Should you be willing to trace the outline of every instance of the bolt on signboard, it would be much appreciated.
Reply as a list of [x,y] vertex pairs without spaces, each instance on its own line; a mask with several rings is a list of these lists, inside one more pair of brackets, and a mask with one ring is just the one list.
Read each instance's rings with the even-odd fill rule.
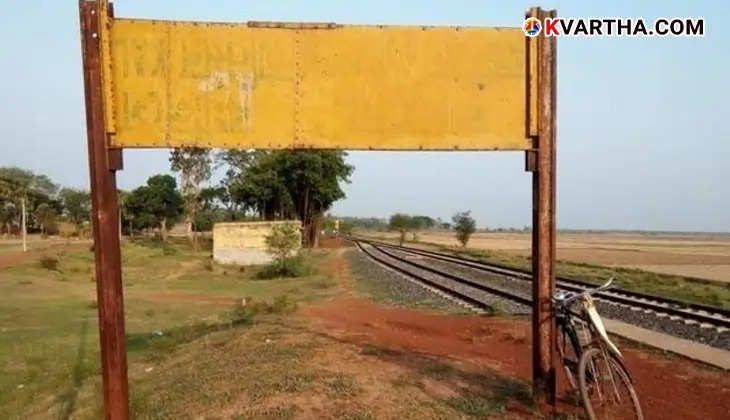
[[[550,298],[555,286],[555,93],[556,55],[554,38],[526,37],[522,28],[498,27],[351,25],[324,23],[249,22],[236,24],[114,18],[113,5],[105,0],[79,0],[90,168],[105,413],[107,418],[125,419],[129,416],[121,264],[115,172],[123,168],[123,148],[195,147],[284,149],[415,150],[525,150],[527,169],[533,173],[533,362],[535,382],[554,397],[555,377],[553,365],[554,337]],[[542,19],[556,15],[533,7],[527,16]]]

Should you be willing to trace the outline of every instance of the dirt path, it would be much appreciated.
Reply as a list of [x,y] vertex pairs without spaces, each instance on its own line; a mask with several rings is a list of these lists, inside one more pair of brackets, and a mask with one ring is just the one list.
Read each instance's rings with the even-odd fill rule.
[[[340,254],[328,265],[337,269],[338,279],[346,291],[343,298],[310,306],[301,311],[301,315],[315,320],[313,327],[324,334],[356,343],[474,362],[527,381],[531,378],[530,322],[526,319],[468,316],[449,316],[402,308],[388,307],[353,295],[350,287],[346,259]],[[724,419],[730,412],[730,375],[699,366],[684,359],[664,357],[654,352],[633,348],[624,348],[627,364],[636,379],[637,387],[647,419]]]
[[346,260],[344,256],[345,249],[341,248],[333,252],[334,255],[329,259],[323,268],[325,272],[333,276],[333,278],[337,280],[338,284],[344,291],[347,296],[353,296],[352,288],[349,276],[349,271]]

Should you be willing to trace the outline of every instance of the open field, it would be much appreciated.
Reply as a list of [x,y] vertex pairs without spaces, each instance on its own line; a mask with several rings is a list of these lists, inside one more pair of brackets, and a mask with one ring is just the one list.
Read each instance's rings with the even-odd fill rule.
[[[586,233],[559,233],[557,243],[557,260],[617,267],[630,267],[663,273],[702,278],[730,283],[730,235],[672,234]],[[487,233],[479,232],[474,234],[469,243],[469,248],[504,252],[511,255],[530,256],[531,238],[530,233]],[[424,231],[417,234],[419,241],[448,246],[459,246],[452,231]],[[397,239],[397,232],[378,232],[373,234],[383,238]]]
[[[551,419],[534,401],[529,388],[529,321],[524,318],[472,316],[419,292],[398,287],[364,260],[355,268],[356,250],[337,246],[310,252],[305,258],[317,270],[311,275],[294,279],[253,280],[258,268],[241,268],[211,264],[209,251],[194,252],[184,243],[169,244],[124,242],[123,253],[127,331],[132,416],[137,419],[465,419]],[[100,417],[100,376],[92,252],[85,248],[71,248],[58,256],[56,268],[33,259],[0,268],[0,377],[0,419],[95,419]],[[708,419],[729,409],[730,380],[719,372],[624,343],[631,367],[636,372],[642,397],[652,412],[672,412],[683,418]],[[576,418],[580,410],[567,399],[559,403],[560,418]],[[246,306],[238,304],[246,296]]]
[[[26,244],[28,251],[40,251],[51,248],[76,243],[91,243],[87,240],[69,239],[54,237],[41,238],[40,235],[29,235]],[[0,238],[0,257],[7,254],[22,252],[23,248],[21,239],[14,237],[8,238]]]
[[[86,248],[77,248],[60,255],[57,270],[43,269],[37,261],[23,261],[18,265],[0,268],[0,289],[3,295],[0,310],[0,418],[98,418],[100,389],[97,314],[93,277],[93,254]],[[262,302],[269,302],[276,310],[326,295],[332,284],[328,276],[318,274],[297,280],[251,281],[253,273],[212,265],[207,251],[195,253],[183,245],[163,246],[125,243],[123,250],[126,314],[131,376],[133,382],[142,379],[170,349],[204,336],[230,336],[237,332],[233,324],[235,303],[246,297]],[[142,406],[149,395],[142,393],[135,396],[134,404]],[[315,253],[310,258],[316,263],[325,257]]]
[[[514,418],[531,418],[534,411],[526,382],[469,361],[440,360],[423,353],[394,350],[336,334],[311,318],[338,316],[331,313],[297,311],[297,307],[311,308],[318,302],[327,302],[340,295],[357,293],[347,279],[349,270],[339,250],[312,251],[306,258],[318,272],[299,279],[253,280],[258,268],[242,269],[211,264],[209,251],[193,252],[186,244],[125,243],[123,249],[126,318],[132,417],[139,419],[184,418],[274,419],[476,418],[505,412],[508,403],[529,415]],[[0,419],[98,419],[101,413],[97,315],[93,277],[93,255],[87,247],[57,251],[57,268],[42,267],[39,256],[0,268],[0,289],[5,297],[0,303]],[[238,303],[245,297],[248,303],[243,307]]]

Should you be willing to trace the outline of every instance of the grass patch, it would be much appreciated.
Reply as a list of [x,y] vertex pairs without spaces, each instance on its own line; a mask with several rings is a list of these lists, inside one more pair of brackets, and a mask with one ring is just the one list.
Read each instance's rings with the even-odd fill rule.
[[231,329],[240,326],[249,326],[253,324],[256,316],[264,314],[288,314],[296,310],[296,303],[291,302],[286,295],[275,297],[272,303],[264,302],[254,302],[247,300],[245,305],[239,303],[235,308],[218,317],[226,321],[221,323],[188,325],[168,329],[149,332],[129,334],[127,336],[127,348],[129,352],[143,352],[152,357],[163,357],[171,350],[183,344],[188,343],[210,334]]
[[49,256],[42,256],[39,261],[40,267],[46,270],[53,271],[59,271],[59,259],[55,257]]
[[371,412],[367,410],[355,410],[353,411],[346,411],[339,413],[336,418],[344,420],[375,420],[376,416]]
[[342,398],[351,397],[357,395],[360,389],[357,387],[353,378],[342,373],[336,373],[330,377],[325,379],[325,382],[327,390],[327,394],[332,398]]
[[[145,393],[155,394],[165,381],[159,365],[175,354],[197,348],[189,357],[202,357],[217,345],[294,312],[299,303],[330,296],[332,292],[321,286],[329,280],[318,274],[291,279],[285,278],[265,282],[253,281],[256,270],[229,269],[227,277],[217,268],[208,271],[204,263],[210,261],[210,251],[194,251],[186,240],[171,239],[166,246],[152,237],[131,240],[125,239],[122,244],[123,281],[125,286],[125,313],[131,382],[140,363],[155,369],[143,379],[155,378]],[[0,418],[66,418],[99,419],[100,407],[99,344],[95,296],[94,257],[88,246],[69,249],[55,260],[55,269],[62,268],[63,276],[51,275],[53,267],[39,263],[18,265],[0,269],[0,286],[5,297],[0,305]],[[301,390],[305,382],[317,383],[318,373],[301,369],[287,360],[297,360],[304,347],[272,346],[276,336],[260,338],[261,347],[227,348],[226,352],[262,362],[277,361],[268,371],[249,372],[252,378],[272,375],[271,371],[285,369],[292,375],[261,388],[264,395],[275,395],[278,389]],[[189,418],[189,411],[166,408],[173,401],[185,401],[190,391],[199,392],[201,399],[211,393],[184,380],[181,387],[172,386],[166,401],[150,400],[137,396],[135,418]],[[235,366],[221,366],[214,369],[218,379],[211,379],[207,386],[213,386],[219,378],[226,377]],[[169,373],[178,379],[190,376],[185,366],[169,366]],[[314,252],[303,255],[312,265],[323,261],[329,254]],[[211,400],[220,402],[230,398],[217,395]],[[247,295],[246,305],[233,305]],[[250,389],[254,395],[258,388],[252,383]]]
[[272,303],[264,302],[258,302],[251,299],[243,299],[229,315],[230,322],[235,325],[252,323],[254,317],[258,314],[286,314],[294,312],[297,308],[297,304],[289,300],[288,295],[280,295],[275,298]]
[[286,420],[293,419],[301,410],[299,407],[293,404],[286,405],[282,405],[273,407],[265,408],[249,409],[242,413],[237,414],[231,417],[234,420]]
[[447,404],[456,410],[465,414],[473,416],[482,416],[504,412],[504,406],[496,403],[492,400],[479,396],[459,396],[457,397],[452,397],[447,400]]

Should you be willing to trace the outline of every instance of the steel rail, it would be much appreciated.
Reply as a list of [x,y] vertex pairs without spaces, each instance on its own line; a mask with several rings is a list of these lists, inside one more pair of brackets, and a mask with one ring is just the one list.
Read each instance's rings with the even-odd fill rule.
[[383,250],[380,246],[376,245],[370,244],[374,248],[380,252],[392,258],[420,269],[470,287],[495,295],[526,305],[531,305],[532,301],[531,299],[512,292],[509,292],[468,279],[463,278],[425,265],[414,262],[393,254],[387,251]]
[[[730,328],[730,311],[710,306],[679,301],[671,298],[666,298],[619,289],[614,289],[610,292],[599,292],[594,296],[605,301],[652,311],[695,321],[701,323]],[[528,281],[532,280],[531,274],[527,271],[499,265],[437,252],[405,247],[387,243],[365,239],[350,237],[354,241],[362,241],[369,244],[398,250],[460,265],[475,269]],[[558,286],[563,289],[578,292],[597,286],[588,282],[558,277]],[[699,313],[691,311],[701,311],[708,314]]]
[[443,285],[411,272],[382,258],[377,257],[377,256],[365,249],[359,241],[353,241],[362,252],[375,261],[385,266],[409,277],[415,278],[415,279],[439,290],[449,295],[453,296],[470,304],[483,308],[490,308],[489,305],[469,295],[454,290]]

